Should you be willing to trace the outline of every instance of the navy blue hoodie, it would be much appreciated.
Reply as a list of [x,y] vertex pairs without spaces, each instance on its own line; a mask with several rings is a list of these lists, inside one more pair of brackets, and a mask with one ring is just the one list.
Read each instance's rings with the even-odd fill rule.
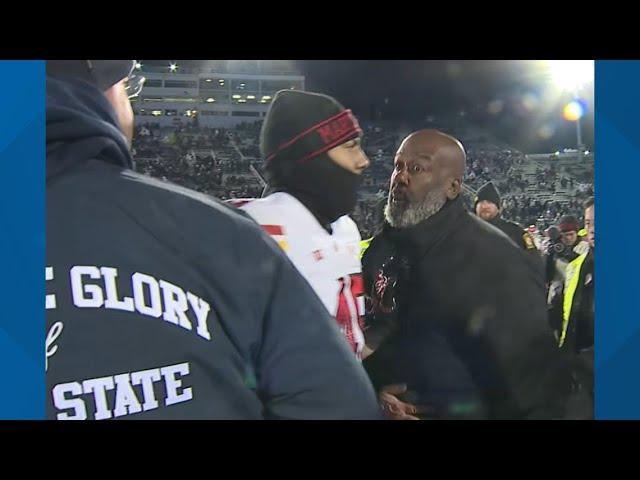
[[362,367],[353,356],[320,300],[277,246],[249,218],[207,196],[134,173],[126,139],[120,131],[113,110],[103,94],[89,83],[47,79],[47,343],[47,417],[51,419],[161,418],[236,419],[286,418],[291,419],[363,419],[380,418],[375,393]]

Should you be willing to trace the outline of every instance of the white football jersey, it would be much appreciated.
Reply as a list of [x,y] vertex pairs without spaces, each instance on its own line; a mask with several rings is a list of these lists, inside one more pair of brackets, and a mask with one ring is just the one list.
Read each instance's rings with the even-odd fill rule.
[[329,234],[320,224],[311,212],[298,200],[288,193],[278,192],[261,199],[233,202],[240,208],[246,211],[280,246],[312,287],[332,316],[336,318],[339,326],[355,353],[360,357],[364,344],[364,336],[362,330],[362,317],[364,313],[364,293],[359,252],[361,238],[355,222],[347,216],[343,216],[331,224],[333,234]]

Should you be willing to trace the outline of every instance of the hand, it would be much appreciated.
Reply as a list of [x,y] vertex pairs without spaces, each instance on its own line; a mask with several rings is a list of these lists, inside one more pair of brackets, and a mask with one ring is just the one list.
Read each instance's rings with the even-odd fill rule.
[[361,359],[363,360],[365,359],[375,351],[369,347],[365,344],[363,347],[361,354]]
[[386,417],[393,420],[421,420],[414,414],[421,413],[421,409],[418,407],[400,400],[396,396],[405,393],[407,390],[407,384],[394,384],[383,387],[379,393],[379,401],[382,409]]

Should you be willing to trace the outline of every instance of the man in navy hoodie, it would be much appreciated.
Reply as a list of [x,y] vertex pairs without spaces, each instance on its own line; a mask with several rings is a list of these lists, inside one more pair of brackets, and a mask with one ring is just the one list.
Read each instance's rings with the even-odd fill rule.
[[51,419],[175,419],[179,418],[226,419],[379,419],[379,410],[372,386],[319,299],[277,246],[249,218],[209,197],[175,185],[156,181],[133,172],[130,148],[133,131],[133,112],[128,98],[139,91],[141,83],[133,74],[135,61],[72,60],[47,62],[47,335],[46,339],[47,417]]

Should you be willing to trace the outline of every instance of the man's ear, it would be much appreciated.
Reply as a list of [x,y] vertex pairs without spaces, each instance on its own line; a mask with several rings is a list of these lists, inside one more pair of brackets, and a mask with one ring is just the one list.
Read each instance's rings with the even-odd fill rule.
[[460,178],[452,177],[449,182],[446,191],[446,195],[449,200],[453,200],[459,196],[461,191],[461,185],[462,183]]
[[130,147],[131,145],[134,132],[134,116],[131,104],[126,91],[125,85],[126,79],[123,79],[118,82],[103,92],[103,93],[115,111],[118,122],[121,130],[126,137]]

